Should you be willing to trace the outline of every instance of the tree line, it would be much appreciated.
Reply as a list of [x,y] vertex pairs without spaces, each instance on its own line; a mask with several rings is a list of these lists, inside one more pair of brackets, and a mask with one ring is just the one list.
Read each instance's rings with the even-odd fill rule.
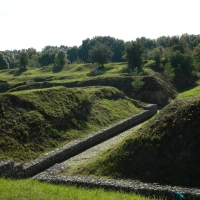
[[138,38],[134,41],[130,41],[126,42],[120,39],[115,39],[114,37],[106,36],[104,37],[100,36],[90,39],[88,38],[82,41],[82,43],[79,47],[77,46],[70,47],[62,45],[60,47],[54,46],[47,46],[43,48],[41,52],[38,52],[33,48],[18,50],[8,50],[0,52],[0,69],[27,67],[25,66],[34,67],[42,67],[52,65],[64,65],[67,63],[97,63],[103,66],[106,62],[127,62],[127,68],[132,72],[136,67],[139,71],[144,67],[149,67],[155,70],[165,70],[172,78],[184,75],[188,75],[196,73],[200,68],[200,35],[195,35],[183,34],[180,36],[163,36],[156,39],[151,39],[143,37]]

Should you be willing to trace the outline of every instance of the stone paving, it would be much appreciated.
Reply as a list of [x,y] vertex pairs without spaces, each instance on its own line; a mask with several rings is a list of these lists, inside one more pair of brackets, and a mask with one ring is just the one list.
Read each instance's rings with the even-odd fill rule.
[[134,127],[125,131],[118,135],[110,139],[95,146],[73,157],[69,159],[64,162],[63,162],[62,166],[65,168],[76,165],[79,165],[81,163],[99,155],[101,153],[107,149],[108,149],[118,142],[124,138],[128,135],[132,133],[135,129],[139,128],[142,125],[138,125]]

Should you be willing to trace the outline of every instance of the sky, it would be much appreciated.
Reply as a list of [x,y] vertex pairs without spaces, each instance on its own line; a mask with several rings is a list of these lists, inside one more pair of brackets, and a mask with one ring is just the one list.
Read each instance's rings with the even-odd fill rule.
[[80,46],[83,40],[97,36],[109,36],[126,41],[134,40],[138,37],[143,37],[155,39],[161,36],[169,36],[180,35],[186,33],[195,35],[200,34],[199,17],[199,0],[0,0],[0,51],[8,50],[34,48],[40,52],[46,45],[57,46],[63,45],[68,46]]

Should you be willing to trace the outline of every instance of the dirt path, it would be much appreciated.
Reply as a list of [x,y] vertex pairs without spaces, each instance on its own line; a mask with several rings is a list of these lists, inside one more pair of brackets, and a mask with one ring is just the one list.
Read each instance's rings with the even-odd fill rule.
[[105,150],[109,148],[114,144],[115,144],[131,133],[136,129],[140,127],[141,125],[141,124],[127,130],[116,136],[91,148],[69,159],[64,162],[63,163],[64,168],[67,168],[71,166],[77,165],[94,157],[97,156]]

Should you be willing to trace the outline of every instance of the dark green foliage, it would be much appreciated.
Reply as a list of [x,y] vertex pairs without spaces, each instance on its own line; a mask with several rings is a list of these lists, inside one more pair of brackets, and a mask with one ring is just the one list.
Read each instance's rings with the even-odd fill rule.
[[40,55],[38,59],[39,64],[43,67],[43,66],[47,66],[51,64],[55,64],[54,63],[56,52],[48,51],[43,51]]
[[58,60],[63,59],[63,60],[59,65],[63,65],[63,61],[65,62],[66,62],[66,60],[62,58],[61,57],[67,57],[65,56],[68,49],[68,47],[63,45],[59,46],[61,47],[53,46],[46,46],[40,54],[38,58],[38,61],[41,67],[50,65],[55,64],[55,62],[61,62],[56,60],[56,56],[59,52],[63,52],[63,54]]
[[169,42],[170,38],[169,36],[160,36],[162,37],[158,37],[156,40],[157,46],[159,47],[160,46],[166,48]]
[[138,68],[136,67],[133,72],[134,78],[133,82],[130,84],[132,85],[134,90],[136,93],[140,91],[143,87],[145,83],[142,81],[142,75],[141,77],[142,73],[143,72],[139,72]]
[[113,55],[111,59],[112,62],[120,62],[123,60],[121,59],[123,54],[124,48],[124,41],[122,40],[116,39],[112,37],[108,36],[103,36],[105,37],[98,36],[100,37],[94,37],[92,40],[96,43],[101,43],[107,45],[113,53]]
[[174,69],[175,67],[175,73],[177,77],[180,76],[184,75],[186,76],[191,75],[194,68],[192,59],[191,55],[183,54],[179,51],[178,50],[174,52],[173,51],[171,59],[171,63],[173,67]]
[[20,62],[20,64],[23,68],[27,68],[26,67],[28,64],[28,54],[26,52],[22,52],[20,55],[20,60],[19,58]]
[[89,50],[94,46],[99,43],[108,46],[113,53],[113,55],[111,59],[112,62],[118,62],[122,61],[122,57],[124,49],[124,41],[122,40],[116,39],[112,37],[108,36],[103,36],[105,37],[97,36],[99,37],[95,37],[90,40],[89,38],[83,40],[82,44],[79,48],[79,59],[85,62],[89,62]]
[[196,70],[197,71],[199,71],[200,69],[200,44],[198,44],[194,49],[194,62]]
[[139,38],[136,39],[139,39],[141,41],[142,45],[145,49],[152,49],[156,48],[157,44],[156,45],[156,40],[151,39],[143,37]]
[[5,57],[1,52],[0,54],[0,70],[9,68],[9,63],[8,63],[6,58]]
[[144,82],[142,81],[142,77],[137,76],[139,77],[134,77],[134,80],[131,85],[132,85],[135,92],[139,92],[143,87],[144,86]]
[[140,68],[141,68],[142,62],[142,60],[143,48],[140,40],[136,40],[138,41],[133,41],[129,43],[126,44],[125,53],[126,53],[126,57],[128,62],[128,66],[133,69],[137,67]]
[[[82,44],[79,48],[79,56],[80,60],[84,61],[85,62],[89,62],[89,59],[88,54],[89,50],[91,47],[91,42],[89,38],[88,38],[84,40],[83,39]],[[93,43],[92,47],[94,45]]]
[[0,101],[0,158],[6,158],[13,159],[16,161],[26,161],[37,157],[42,153],[46,152],[76,139],[82,138],[88,134],[107,126],[119,120],[129,117],[135,113],[137,113],[141,110],[135,107],[136,104],[140,108],[143,104],[128,99],[120,92],[117,89],[109,87],[105,88],[97,88],[69,89],[62,87],[58,87],[56,88],[18,92],[13,94],[0,94]]
[[155,71],[161,71],[159,72],[163,71],[162,60],[163,55],[163,51],[162,47],[158,47],[160,48],[155,48],[148,53],[148,59],[155,61],[153,65],[152,64],[150,68],[154,70]]
[[182,54],[186,52],[187,50],[186,44],[184,40],[180,40],[179,37],[173,36],[175,37],[172,37],[169,41],[167,45],[167,47],[172,47],[172,49],[175,53],[175,51],[180,51]]
[[186,33],[184,34],[182,34],[180,38],[180,39],[185,41],[188,45],[191,50],[193,50],[193,48],[197,46],[199,43],[200,45],[200,34],[196,35],[190,34],[192,35],[190,35]]
[[33,55],[29,61],[29,66],[32,67],[39,67],[38,56],[39,55]]
[[33,56],[37,55],[37,53],[36,49],[32,48],[29,48],[27,51],[27,52],[29,59],[32,59]]
[[174,69],[170,63],[166,63],[165,68],[165,70],[169,77],[173,79],[175,76]]
[[92,47],[89,51],[89,59],[93,62],[97,62],[97,63],[102,65],[103,67],[104,65],[104,64],[111,60],[111,58],[113,54],[113,53],[107,45],[99,43],[96,44],[96,45]]
[[59,50],[64,51],[66,54],[68,50],[68,46],[62,45],[59,47]]
[[153,70],[157,69],[156,68],[156,61],[152,60],[148,60],[148,62],[144,64],[143,68],[146,69],[144,68],[149,68]]
[[166,61],[172,65],[172,68],[174,68],[175,78],[176,81],[181,82],[181,79],[186,78],[191,78],[193,73],[194,69],[193,59],[191,51],[190,51],[187,43],[185,40],[181,39],[178,37],[175,36],[171,38],[168,43],[168,47],[165,51],[165,61]]
[[161,60],[162,50],[158,48],[156,48],[152,50],[150,56],[148,57],[156,62],[156,66],[160,66],[161,62]]
[[0,79],[0,91],[1,93],[4,92],[8,91],[10,88],[10,84],[6,81],[1,81]]
[[147,123],[139,130],[128,137],[118,145],[114,146],[102,155],[90,162],[80,166],[72,173],[77,174],[105,176],[116,178],[120,178],[134,179],[146,182],[156,182],[162,184],[168,184],[186,186],[193,186],[198,187],[200,183],[200,174],[199,170],[200,164],[199,158],[200,154],[199,144],[200,138],[199,132],[200,108],[200,103],[199,99],[189,99],[185,100],[178,100],[168,106],[164,109],[155,117]]
[[124,42],[123,40],[115,39],[113,37],[114,42],[113,40],[113,44],[110,44],[110,47],[113,52],[113,55],[111,61],[114,62],[122,62],[122,57],[124,50]]
[[70,48],[67,50],[67,56],[68,60],[72,63],[77,61],[79,59],[78,54],[78,47],[76,46],[74,46]]
[[89,98],[83,94],[74,93],[72,90],[46,90],[48,91],[35,92],[24,95],[0,95],[0,116],[1,122],[0,127],[1,131],[0,136],[1,134],[0,147],[1,145],[0,156],[5,155],[16,160],[27,160],[37,157],[39,152],[43,152],[44,150],[58,146],[60,141],[70,141],[73,137],[77,137],[76,135],[70,136],[65,135],[65,130],[74,127],[76,130],[84,125],[79,122],[86,120],[91,104]]
[[67,61],[67,57],[65,52],[64,51],[60,51],[56,54],[55,59],[55,65],[57,66],[61,66],[65,65]]

